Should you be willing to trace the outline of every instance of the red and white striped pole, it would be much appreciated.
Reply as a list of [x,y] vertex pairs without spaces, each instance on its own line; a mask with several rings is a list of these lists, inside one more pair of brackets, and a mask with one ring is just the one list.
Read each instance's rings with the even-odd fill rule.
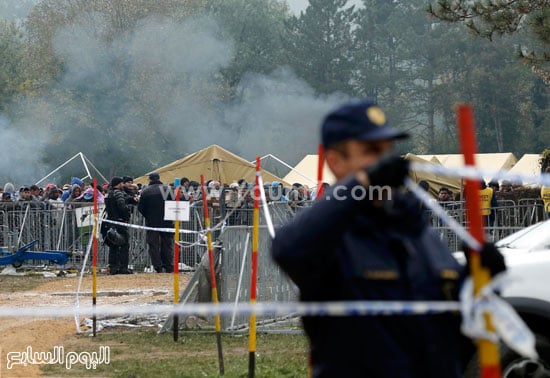
[[323,179],[324,156],[324,149],[322,144],[319,144],[318,149],[318,153],[317,186],[316,194],[315,198],[316,200],[322,198],[323,192],[324,192]]
[[[260,170],[260,157],[256,156],[256,172],[254,190],[253,226],[252,243],[251,277],[250,286],[250,304],[253,305],[256,303],[257,285],[258,254],[259,238],[259,214],[260,190],[259,184]],[[254,377],[255,371],[256,334],[256,316],[254,312],[252,312],[249,317],[249,364],[248,375],[250,378]]]
[[[211,227],[210,222],[206,190],[205,187],[204,175],[201,175],[201,183],[202,197],[205,226],[206,230],[209,265],[210,270],[211,290],[212,300],[215,305],[219,304],[217,289],[215,270],[214,253],[213,255],[212,239],[210,227]],[[221,325],[219,312],[214,315],[215,321],[216,339],[217,341],[219,369],[220,375],[224,375],[224,366],[221,337]]]
[[[464,158],[465,166],[475,167],[475,155],[477,148],[477,143],[475,133],[473,112],[471,106],[463,104],[458,106],[457,113],[457,120],[459,131],[461,148]],[[466,213],[470,232],[475,239],[483,246],[485,239],[479,194],[481,187],[479,180],[465,179],[465,198],[467,211]],[[481,378],[501,378],[501,372],[498,345],[486,339],[481,339],[477,341],[480,369]],[[490,279],[490,274],[487,268],[481,266],[480,252],[471,250],[470,262],[471,274],[474,286],[474,295],[477,295],[482,287],[489,283]],[[483,315],[486,323],[486,328],[490,331],[494,331],[490,316],[487,312]]]

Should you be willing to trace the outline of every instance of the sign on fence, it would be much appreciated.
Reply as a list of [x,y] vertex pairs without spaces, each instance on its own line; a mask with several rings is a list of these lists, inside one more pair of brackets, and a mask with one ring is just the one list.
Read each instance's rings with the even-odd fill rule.
[[[93,205],[91,206],[86,206],[75,208],[75,212],[76,222],[78,228],[84,227],[93,226]],[[98,222],[101,222],[103,212],[105,208],[105,204],[98,204]]]
[[190,217],[189,202],[187,201],[165,201],[165,213],[164,220],[183,221],[189,221]]

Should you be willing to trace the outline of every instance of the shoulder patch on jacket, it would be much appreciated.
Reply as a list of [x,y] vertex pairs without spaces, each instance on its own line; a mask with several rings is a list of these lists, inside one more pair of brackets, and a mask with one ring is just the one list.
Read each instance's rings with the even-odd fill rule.
[[363,276],[365,279],[378,280],[394,280],[398,279],[399,275],[399,273],[395,270],[364,270],[363,272]]
[[455,270],[451,269],[443,269],[442,271],[441,269],[440,275],[442,279],[453,280],[457,280],[459,277],[459,272]]

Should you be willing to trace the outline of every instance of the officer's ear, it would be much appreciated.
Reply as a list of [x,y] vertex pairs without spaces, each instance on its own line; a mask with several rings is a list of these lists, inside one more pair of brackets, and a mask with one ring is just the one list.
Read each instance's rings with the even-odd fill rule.
[[340,178],[344,177],[349,173],[348,170],[347,160],[348,156],[346,146],[344,143],[339,143],[329,147],[324,152],[326,161],[329,168],[336,178]]

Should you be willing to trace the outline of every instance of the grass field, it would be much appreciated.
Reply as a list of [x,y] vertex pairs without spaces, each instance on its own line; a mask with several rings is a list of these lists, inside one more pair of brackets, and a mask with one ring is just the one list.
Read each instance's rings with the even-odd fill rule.
[[[104,329],[94,337],[76,334],[68,336],[62,344],[65,352],[99,352],[101,346],[110,346],[110,364],[98,364],[96,368],[87,369],[84,364],[74,364],[70,369],[60,364],[44,365],[41,370],[45,377],[176,377],[220,377],[216,338],[214,333],[197,333],[181,332],[177,342],[173,341],[172,333],[157,334],[155,329],[114,327]],[[307,377],[307,341],[304,335],[288,334],[257,334],[255,377]],[[223,334],[222,345],[225,372],[224,377],[248,377],[248,334],[235,335]]]
[[[139,327],[120,326],[102,328],[94,338],[87,333],[76,333],[73,318],[45,319],[26,317],[20,318],[13,316],[0,318],[0,377],[34,377],[38,375],[48,377],[154,377],[219,377],[218,349],[212,321],[205,319],[179,323],[182,327],[178,341],[174,343],[172,332],[157,334],[158,327],[164,322],[129,320],[133,324],[140,323]],[[300,325],[292,324],[286,331],[298,331],[298,334],[257,333],[255,377],[307,377],[308,346],[306,337],[300,333]],[[77,287],[78,277],[45,277],[28,273],[24,276],[12,276],[0,275],[0,306],[12,307],[73,306],[72,296]],[[142,305],[153,303],[171,303],[172,276],[160,274],[135,274],[126,276],[102,276],[98,278],[99,284],[98,306],[105,304]],[[248,377],[248,334],[244,332],[237,334],[222,334],[222,344],[225,372],[224,377]],[[54,358],[44,357],[46,362],[17,363],[11,370],[8,366],[8,352],[23,352],[32,347],[33,353],[46,353],[62,349],[65,357],[64,362]],[[101,362],[95,367],[86,368],[84,361],[75,361],[69,369],[66,364],[69,355],[78,357],[102,353],[108,346],[110,363]],[[91,277],[85,275],[81,292],[91,292]],[[180,279],[181,289],[187,284],[190,275],[182,275]],[[81,305],[91,302],[91,296],[81,296]]]

